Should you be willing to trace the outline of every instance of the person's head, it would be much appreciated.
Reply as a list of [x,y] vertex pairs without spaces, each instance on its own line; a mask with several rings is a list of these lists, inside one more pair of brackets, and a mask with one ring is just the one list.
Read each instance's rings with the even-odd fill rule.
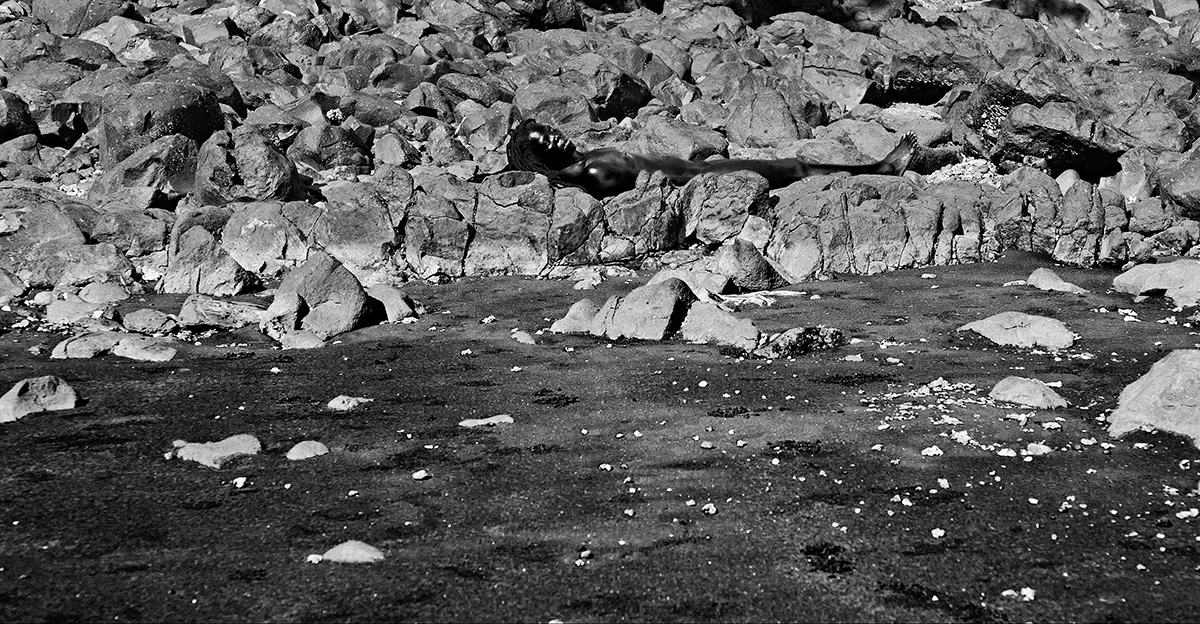
[[540,123],[533,119],[525,119],[510,132],[510,138],[507,150],[511,168],[547,174],[568,167],[577,160],[576,149],[573,143],[555,128]]

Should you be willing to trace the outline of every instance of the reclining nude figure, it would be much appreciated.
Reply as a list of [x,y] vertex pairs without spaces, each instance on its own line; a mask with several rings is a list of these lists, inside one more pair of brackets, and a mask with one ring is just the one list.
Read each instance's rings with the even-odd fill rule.
[[670,156],[651,156],[627,153],[613,148],[605,148],[579,153],[572,142],[556,129],[528,118],[510,132],[507,152],[510,169],[536,172],[546,175],[555,186],[576,186],[599,198],[609,197],[634,188],[637,176],[642,171],[662,171],[675,185],[681,185],[701,174],[747,170],[755,172],[766,178],[771,189],[783,187],[806,177],[841,172],[856,174],[900,175],[905,172],[916,143],[915,135],[907,133],[887,156],[876,163],[859,165],[815,163],[798,158],[769,160],[747,159],[724,159],[704,161],[692,161]]

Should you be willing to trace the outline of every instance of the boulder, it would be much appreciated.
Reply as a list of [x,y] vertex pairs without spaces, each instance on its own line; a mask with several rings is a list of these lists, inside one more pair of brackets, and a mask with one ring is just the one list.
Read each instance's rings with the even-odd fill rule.
[[169,135],[182,135],[201,145],[214,132],[224,129],[224,122],[215,93],[207,89],[168,82],[149,81],[133,85],[127,96],[105,107],[100,127],[100,146],[103,165],[107,167],[115,165],[156,140]]
[[416,317],[418,305],[404,292],[396,287],[384,284],[378,284],[367,287],[366,292],[369,299],[382,307],[388,322],[394,323],[406,318]]
[[357,540],[352,540],[342,543],[326,551],[321,557],[322,561],[347,564],[357,564],[374,563],[382,560],[386,557],[383,552],[375,547]]
[[691,305],[678,333],[682,339],[695,342],[712,343],[734,347],[746,351],[753,351],[758,344],[760,332],[753,322],[747,319],[740,319],[715,304],[707,302],[699,302]]
[[590,299],[583,299],[572,305],[564,317],[554,322],[549,330],[554,333],[587,333],[591,331],[592,323],[600,309],[598,305]]
[[190,328],[207,328],[214,327],[234,329],[249,325],[256,325],[262,322],[267,308],[254,303],[220,299],[200,294],[193,294],[185,300],[178,315],[178,324]]
[[736,237],[742,230],[749,216],[766,212],[768,208],[768,181],[759,174],[746,170],[726,173],[701,175],[689,181],[680,191],[684,221],[684,235],[708,246],[718,246]]
[[264,332],[277,340],[298,330],[307,332],[323,340],[355,328],[366,311],[367,295],[354,275],[328,254],[314,250],[303,264],[288,271],[278,289],[274,300],[267,309],[260,324]]
[[309,246],[303,232],[285,214],[284,205],[278,202],[253,202],[242,204],[229,204],[233,212],[221,230],[221,247],[245,270],[260,276],[274,277],[286,269],[304,261],[308,254]]
[[125,0],[40,0],[32,2],[33,16],[45,24],[54,34],[66,37],[77,35],[112,18],[125,10],[126,4]]
[[1061,278],[1052,270],[1045,268],[1040,268],[1035,270],[1026,280],[1027,284],[1041,290],[1065,292],[1076,294],[1087,294],[1089,291],[1074,284],[1067,282]]
[[1065,324],[1055,319],[1012,311],[1007,311],[962,326],[956,331],[973,331],[999,345],[1026,348],[1040,347],[1051,350],[1067,349],[1073,345],[1075,337]]
[[405,223],[405,259],[421,277],[427,277],[440,273],[453,277],[463,275],[468,242],[471,238],[471,228],[465,217],[475,215],[478,191],[476,185],[468,184],[440,172],[435,175],[427,175],[419,175],[412,209]]
[[150,335],[171,333],[179,329],[179,323],[172,316],[160,311],[149,308],[141,308],[122,315],[122,324],[127,331]]
[[791,358],[817,351],[837,348],[846,342],[845,334],[837,328],[819,326],[815,327],[801,327],[793,328],[772,336],[761,346],[753,351],[754,356],[767,359]]
[[590,331],[593,335],[615,339],[626,338],[646,340],[662,340],[674,334],[680,327],[692,302],[696,300],[690,286],[675,277],[658,283],[645,285],[635,289],[624,298],[613,296],[594,318]]
[[1190,349],[1186,350],[1175,350],[1153,364],[1147,373],[1123,389],[1118,398],[1118,406],[1109,416],[1109,435],[1119,437],[1136,430],[1165,431],[1190,437],[1195,445],[1200,449],[1200,385],[1194,383],[1200,373],[1200,350]]
[[403,221],[406,198],[401,202],[385,195],[385,189],[376,184],[361,182],[335,182],[322,189],[326,199],[323,205],[318,205],[317,216],[311,227],[304,227],[309,245],[318,246],[340,263],[357,268],[380,266],[388,261],[394,248],[399,246],[399,235],[397,229]]
[[4,395],[0,399],[0,423],[12,422],[32,413],[73,409],[77,404],[78,396],[75,390],[62,379],[54,376],[43,376],[24,379],[16,384]]
[[235,458],[259,454],[262,448],[260,441],[252,435],[246,434],[241,434],[228,437],[218,442],[196,443],[189,443],[180,439],[173,443],[174,449],[172,454],[182,460],[196,462],[211,468],[218,469],[225,463]]
[[547,237],[554,208],[554,194],[546,176],[530,172],[517,171],[488,176],[480,186],[477,206],[471,224],[474,234],[464,260],[464,270],[471,275],[511,273],[536,276],[550,264]]
[[724,294],[730,290],[730,279],[722,274],[696,269],[662,269],[648,280],[647,284],[655,284],[671,279],[679,279],[686,283],[695,295],[699,298],[706,298],[705,293],[715,295]]
[[133,189],[149,189],[152,195],[161,195],[164,199],[177,200],[194,189],[197,161],[197,143],[190,138],[179,134],[171,134],[157,139],[134,152],[107,170],[93,184],[89,192],[89,199],[97,203],[119,198]]
[[[159,291],[165,293],[198,293],[219,296],[232,296],[240,293],[250,284],[252,276],[244,269],[223,249],[212,233],[202,225],[192,225],[176,238],[174,252],[171,256],[167,270],[158,284]],[[178,221],[176,231],[180,230]]]
[[1144,264],[1133,267],[1113,279],[1113,290],[1139,296],[1162,295],[1172,300],[1176,305],[1188,307],[1200,304],[1200,260],[1190,259],[1181,259],[1161,264]]
[[28,104],[16,94],[9,91],[0,89],[0,144],[24,135],[36,134],[39,128],[30,113]]
[[995,400],[1040,409],[1053,409],[1067,406],[1068,402],[1046,384],[1040,380],[1014,376],[1009,376],[997,383],[989,393],[989,397]]
[[713,258],[713,270],[717,273],[727,276],[734,286],[743,293],[776,289],[788,283],[754,245],[740,238],[735,238],[727,242],[718,249]]

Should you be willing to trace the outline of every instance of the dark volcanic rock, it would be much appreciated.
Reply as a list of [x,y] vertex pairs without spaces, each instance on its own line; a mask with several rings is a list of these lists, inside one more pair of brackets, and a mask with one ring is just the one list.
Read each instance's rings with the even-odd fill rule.
[[121,14],[127,5],[126,0],[38,0],[32,3],[33,15],[47,25],[54,34],[65,36],[74,36],[106,21],[111,17]]
[[133,86],[127,97],[122,98],[105,111],[101,126],[100,145],[103,162],[107,165],[115,164],[157,139],[174,134],[183,135],[201,145],[212,133],[224,128],[224,123],[215,94],[206,89],[167,82],[146,82]]
[[38,128],[30,114],[28,104],[14,93],[4,90],[0,90],[0,143],[13,139],[22,135],[38,133]]

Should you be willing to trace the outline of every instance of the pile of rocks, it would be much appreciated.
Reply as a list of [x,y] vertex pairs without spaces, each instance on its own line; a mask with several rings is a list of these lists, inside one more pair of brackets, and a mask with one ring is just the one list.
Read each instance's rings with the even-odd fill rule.
[[[556,267],[633,261],[676,249],[698,247],[746,262],[726,274],[753,270],[769,283],[936,264],[987,261],[1006,249],[1039,251],[1071,264],[1117,263],[1192,253],[1200,236],[1200,154],[1193,150],[1195,89],[1185,75],[1200,56],[1194,44],[1200,13],[1161,3],[1116,12],[1085,0],[1069,21],[1057,14],[1034,20],[968,3],[847,2],[816,14],[779,12],[788,3],[623,3],[624,11],[599,12],[575,0],[395,3],[354,0],[6,0],[0,16],[0,296],[19,296],[30,288],[70,292],[95,282],[219,296],[237,295],[310,261],[304,272],[373,286],[408,279],[498,273],[545,274]],[[826,162],[866,162],[888,153],[900,133],[915,132],[921,143],[908,176],[818,176],[772,192],[754,172],[702,176],[677,189],[659,174],[642,176],[634,190],[601,202],[576,188],[554,188],[542,174],[505,171],[507,132],[525,116],[560,127],[584,149],[606,146],[686,157],[803,157]],[[322,339],[363,319],[355,292],[324,308],[347,316],[321,330],[295,318],[297,308],[315,308],[293,281],[263,322],[273,336],[302,330]],[[928,176],[966,151],[984,157],[983,164]]]
[[659,273],[647,284],[637,288],[625,296],[611,296],[601,307],[589,299],[584,299],[571,306],[565,317],[555,322],[550,329],[557,333],[587,333],[612,339],[662,340],[673,336],[693,342],[715,344],[733,348],[755,357],[773,359],[796,356],[815,351],[833,349],[847,340],[841,330],[828,327],[799,327],[775,334],[765,334],[750,320],[738,318],[728,309],[712,298],[713,293],[700,283],[711,282],[712,274],[666,270]]

